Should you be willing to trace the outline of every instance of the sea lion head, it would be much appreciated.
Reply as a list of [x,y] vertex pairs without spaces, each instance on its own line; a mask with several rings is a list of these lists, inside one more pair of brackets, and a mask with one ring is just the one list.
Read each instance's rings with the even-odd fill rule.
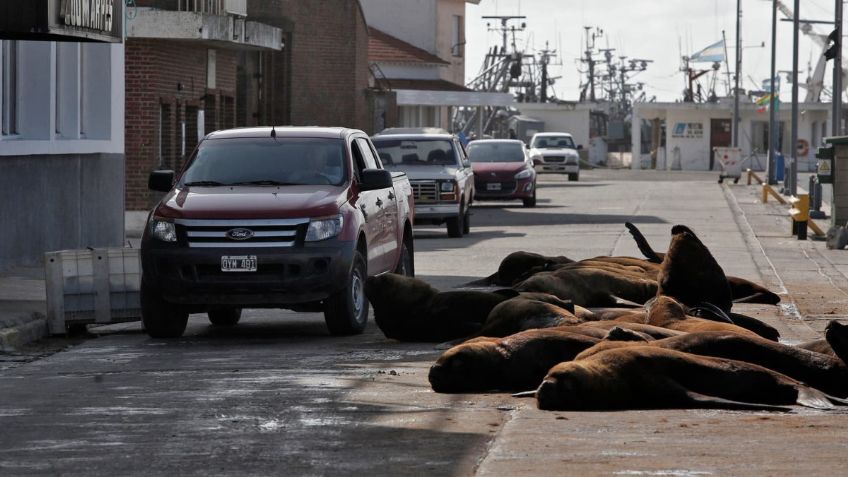
[[675,225],[672,229],[672,241],[662,262],[658,276],[658,295],[665,295],[673,297],[687,306],[695,306],[703,302],[711,303],[728,313],[732,305],[732,293],[726,275],[709,251],[691,229],[682,225]]
[[537,405],[540,410],[580,410],[592,408],[591,403],[595,403],[597,394],[592,383],[597,377],[583,363],[572,361],[558,364],[550,370],[536,392]]
[[383,274],[383,275],[367,278],[365,286],[365,294],[376,311],[383,307],[390,308],[403,308],[408,310],[423,306],[438,293],[436,289],[419,279],[396,274]]
[[829,322],[825,331],[825,338],[836,356],[840,358],[844,362],[848,365],[848,325],[844,325],[834,320]]
[[548,270],[555,267],[555,265],[566,263],[571,263],[574,261],[563,256],[553,257],[544,256],[540,254],[529,252],[519,251],[510,254],[502,260],[497,273],[499,284],[508,286],[535,273]]
[[506,357],[506,352],[495,338],[480,337],[466,342],[450,349],[443,353],[431,368],[428,377],[434,392],[445,393],[484,391],[494,389],[499,381],[498,377],[505,365]]

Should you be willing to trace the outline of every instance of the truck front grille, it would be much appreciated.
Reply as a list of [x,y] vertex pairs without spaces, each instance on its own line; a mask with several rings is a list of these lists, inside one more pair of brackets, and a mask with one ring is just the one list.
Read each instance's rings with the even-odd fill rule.
[[565,162],[565,156],[544,156],[544,161],[547,163],[560,163]]
[[429,182],[411,182],[415,202],[438,202],[438,191],[436,182],[431,181]]
[[[178,231],[190,248],[260,248],[291,247],[304,236],[309,219],[302,219],[246,220],[197,220],[179,219],[175,220]],[[249,236],[246,238],[232,238],[233,235],[239,237]]]

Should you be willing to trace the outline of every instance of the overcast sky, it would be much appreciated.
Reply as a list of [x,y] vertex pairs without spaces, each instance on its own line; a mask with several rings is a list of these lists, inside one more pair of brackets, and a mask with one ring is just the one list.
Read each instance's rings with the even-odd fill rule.
[[[729,60],[733,67],[736,0],[482,0],[479,6],[467,4],[467,42],[466,73],[469,80],[478,74],[488,46],[501,43],[499,34],[487,31],[486,20],[481,20],[482,15],[526,15],[527,29],[523,38],[537,49],[542,49],[547,41],[560,52],[562,65],[553,67],[553,76],[562,76],[554,87],[559,99],[574,100],[578,99],[581,76],[577,69],[584,67],[575,61],[585,48],[584,26],[598,26],[604,30],[606,36],[598,42],[601,47],[617,48],[614,54],[655,60],[647,70],[636,77],[646,83],[649,98],[654,95],[662,102],[680,99],[685,80],[684,74],[679,72],[681,52],[689,55],[721,39],[723,29],[727,36]],[[759,88],[762,80],[768,78],[770,65],[771,0],[742,0],[743,17],[742,28],[743,46],[750,47],[766,44],[765,48],[745,48],[743,54],[743,76],[745,89]],[[778,21],[777,70],[790,70],[792,65],[792,22]],[[800,17],[804,19],[833,20],[834,0],[802,0]],[[808,62],[814,65],[822,51],[801,32],[799,54],[799,78],[802,83],[806,79]],[[790,85],[784,81],[782,101],[790,101]],[[815,29],[826,34],[833,28],[828,25],[815,25]],[[716,86],[720,96],[725,94],[724,83]],[[825,83],[830,84],[831,70],[829,65]],[[783,0],[791,9],[793,0]],[[801,90],[801,101],[805,93]]]

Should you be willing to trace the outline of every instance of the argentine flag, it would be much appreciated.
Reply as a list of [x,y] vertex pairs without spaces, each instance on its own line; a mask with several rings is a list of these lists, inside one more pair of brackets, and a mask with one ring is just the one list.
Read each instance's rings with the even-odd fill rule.
[[711,45],[700,51],[695,53],[690,57],[690,61],[695,62],[707,62],[712,63],[725,61],[725,41],[723,40]]

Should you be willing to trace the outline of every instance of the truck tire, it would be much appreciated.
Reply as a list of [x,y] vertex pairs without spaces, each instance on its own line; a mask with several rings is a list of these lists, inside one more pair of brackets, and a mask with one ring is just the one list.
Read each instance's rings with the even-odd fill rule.
[[405,276],[414,277],[414,259],[411,247],[410,248],[408,238],[405,234],[401,248],[401,253],[399,261],[394,273]]
[[568,180],[571,181],[579,181],[579,173],[569,173],[568,176]]
[[344,289],[325,300],[324,307],[325,322],[331,334],[339,336],[360,334],[364,331],[367,324],[369,309],[369,304],[364,292],[365,282],[367,278],[367,262],[359,250],[355,251],[347,285]]
[[236,325],[240,320],[242,311],[240,308],[228,307],[224,307],[222,308],[216,308],[210,309],[207,313],[210,323],[215,326],[226,327],[231,327]]
[[467,208],[466,209],[463,221],[463,228],[462,230],[463,234],[469,234],[470,232],[470,225],[471,219],[470,208],[471,207]]
[[457,238],[462,237],[464,228],[464,224],[465,214],[464,207],[465,206],[461,205],[460,212],[458,216],[446,219],[447,228],[448,236],[452,238]]
[[142,280],[140,297],[143,325],[148,335],[154,338],[177,338],[181,337],[187,327],[188,312],[173,304],[166,302],[155,289],[153,289]]

